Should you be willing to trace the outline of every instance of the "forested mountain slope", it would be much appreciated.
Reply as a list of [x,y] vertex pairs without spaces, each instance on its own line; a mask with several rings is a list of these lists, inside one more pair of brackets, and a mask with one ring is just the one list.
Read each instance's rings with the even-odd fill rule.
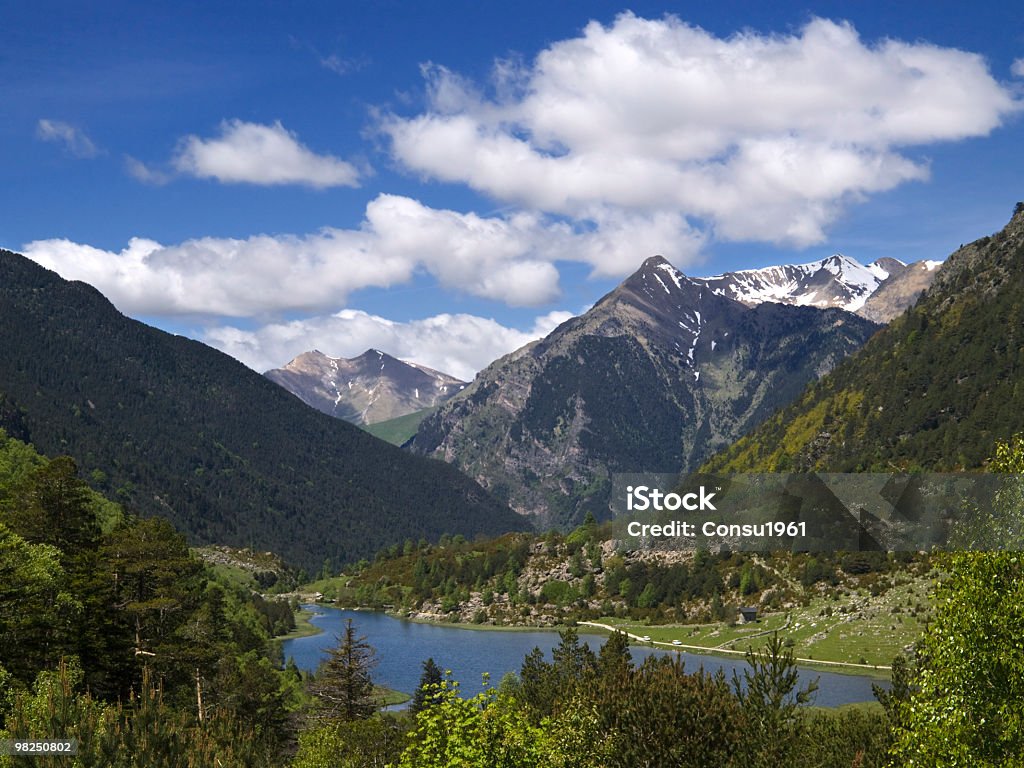
[[330,557],[335,564],[369,555],[385,545],[408,538],[437,538],[441,533],[494,534],[524,527],[524,521],[451,466],[405,453],[344,422],[313,410],[277,385],[216,350],[124,317],[98,291],[82,283],[70,282],[16,254],[0,250],[0,422],[50,455],[71,454],[93,485],[122,501],[130,510],[165,515],[195,543],[220,543],[274,550],[293,563],[313,570]]
[[809,386],[800,398],[706,465],[715,471],[760,471],[826,468],[831,471],[914,469],[950,470],[982,467],[997,441],[1024,430],[1024,204],[1018,203],[1013,217],[1004,230],[960,248],[947,259],[931,287],[914,306],[823,379]]

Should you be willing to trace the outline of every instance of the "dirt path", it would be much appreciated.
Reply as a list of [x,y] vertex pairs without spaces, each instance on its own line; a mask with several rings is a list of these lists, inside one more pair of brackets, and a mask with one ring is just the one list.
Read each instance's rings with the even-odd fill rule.
[[[612,632],[622,632],[632,639],[672,649],[692,651],[705,654],[727,654],[745,656],[747,652],[720,647],[695,646],[662,641],[646,640],[642,637],[607,624],[579,620],[578,624],[600,628]],[[798,657],[794,660],[799,663],[869,670],[891,670],[891,666],[854,663],[803,658]],[[770,630],[757,635],[759,636],[775,630]]]

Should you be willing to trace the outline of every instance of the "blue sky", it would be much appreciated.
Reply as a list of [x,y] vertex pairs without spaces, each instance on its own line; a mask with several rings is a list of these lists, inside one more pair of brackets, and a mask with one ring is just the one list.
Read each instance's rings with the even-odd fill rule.
[[262,371],[312,347],[347,357],[373,346],[464,376],[585,308],[656,251],[692,275],[812,259],[840,251],[866,263],[882,256],[941,259],[963,242],[1001,228],[1024,191],[1024,27],[1004,3],[657,3],[197,3],[3,4],[0,91],[6,114],[0,124],[0,245],[26,254],[67,277],[94,283],[126,314],[208,342]]

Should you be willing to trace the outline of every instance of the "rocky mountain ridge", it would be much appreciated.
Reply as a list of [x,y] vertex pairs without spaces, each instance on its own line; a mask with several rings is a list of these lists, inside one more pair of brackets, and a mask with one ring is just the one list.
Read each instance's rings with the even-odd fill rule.
[[685,276],[661,257],[651,257],[635,273],[583,315],[569,320],[547,336],[501,359],[482,371],[464,392],[424,420],[412,442],[412,450],[452,462],[521,513],[540,518],[542,525],[570,525],[590,511],[605,518],[612,474],[616,472],[677,472],[681,467],[696,468],[708,455],[728,444],[800,393],[806,383],[828,371],[875,332],[877,325],[843,310],[793,306],[768,301],[751,307],[711,289],[705,282]]
[[730,297],[750,307],[766,301],[823,308],[839,308],[862,315],[875,322],[887,322],[910,306],[933,279],[940,262],[923,260],[908,265],[894,258],[885,257],[865,266],[847,256],[838,253],[824,259],[802,264],[791,264],[731,272],[707,278],[695,278],[717,294]]
[[326,414],[360,425],[377,423],[442,404],[462,390],[467,383],[449,375],[418,364],[401,360],[379,350],[370,349],[352,359],[330,357],[317,350],[302,353],[281,368],[269,370],[264,375],[297,396],[307,404]]

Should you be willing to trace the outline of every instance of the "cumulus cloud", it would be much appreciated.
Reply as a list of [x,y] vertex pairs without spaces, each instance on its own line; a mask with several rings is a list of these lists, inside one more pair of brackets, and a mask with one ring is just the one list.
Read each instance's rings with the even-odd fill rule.
[[1012,63],[1011,68],[1011,72],[1014,76],[1024,78],[1024,58],[1018,58]]
[[614,276],[632,272],[646,257],[660,252],[680,267],[690,264],[700,251],[704,239],[677,213],[632,214],[607,209],[591,212],[598,225],[579,226],[524,211],[489,217],[429,207],[409,197],[381,194],[367,205],[362,225],[355,229],[326,228],[304,235],[258,235],[242,239],[203,237],[168,246],[146,238],[133,238],[121,251],[110,251],[64,239],[37,240],[22,246],[26,256],[64,276],[94,285],[125,313],[147,315],[205,315],[241,317],[290,311],[325,311],[344,306],[350,292],[369,287],[385,288],[410,281],[419,269],[431,275],[442,288],[515,306],[540,306],[560,296],[559,274],[555,261],[576,261],[590,264],[597,275]]
[[420,115],[383,117],[381,124],[395,158],[410,169],[444,181],[464,183],[495,198],[533,209],[586,220],[596,211],[615,209],[667,221],[675,213],[723,240],[765,240],[801,246],[820,242],[845,203],[928,176],[927,164],[906,154],[908,148],[988,134],[1022,103],[992,77],[980,55],[924,43],[890,40],[866,44],[851,25],[816,18],[795,35],[781,36],[744,32],[724,39],[672,17],[650,21],[625,12],[608,27],[592,21],[579,37],[551,44],[528,65],[499,61],[490,92],[439,66],[425,67],[430,107]]
[[298,137],[279,122],[268,125],[244,122],[236,119],[221,123],[219,136],[206,139],[191,135],[181,140],[172,162],[176,171],[202,178],[212,178],[225,183],[248,183],[260,185],[300,184],[318,188],[344,186],[355,187],[359,185],[360,172],[354,165],[331,155],[316,154],[298,141]]
[[332,315],[284,323],[270,324],[253,331],[227,326],[208,328],[202,335],[202,340],[259,371],[281,366],[302,352],[318,349],[333,357],[355,357],[369,348],[382,349],[395,356],[417,362],[466,380],[497,358],[551,332],[556,326],[572,317],[570,312],[555,311],[536,318],[531,329],[522,331],[504,326],[492,319],[464,314],[444,314],[407,322],[397,322],[361,311],[346,309]]
[[60,144],[69,155],[80,158],[91,158],[96,156],[99,152],[98,148],[90,138],[82,130],[62,121],[47,119],[40,119],[37,124],[36,135],[41,140]]
[[[64,239],[36,240],[22,247],[25,255],[66,278],[91,283],[127,314],[244,316],[291,311],[324,311],[344,306],[350,292],[366,287],[387,287],[409,281],[417,270],[425,270],[444,288],[517,306],[540,305],[554,300],[560,293],[557,260],[575,260],[591,263],[604,275],[636,268],[642,259],[658,251],[682,265],[699,247],[699,238],[692,237],[678,216],[634,218],[601,213],[605,227],[581,230],[525,212],[493,217],[430,208],[411,198],[382,194],[368,204],[363,223],[358,229],[327,228],[305,235],[258,235],[243,239],[205,237],[167,246],[146,238],[133,238],[122,251],[110,251]],[[667,250],[655,246],[673,240],[679,247]]]

